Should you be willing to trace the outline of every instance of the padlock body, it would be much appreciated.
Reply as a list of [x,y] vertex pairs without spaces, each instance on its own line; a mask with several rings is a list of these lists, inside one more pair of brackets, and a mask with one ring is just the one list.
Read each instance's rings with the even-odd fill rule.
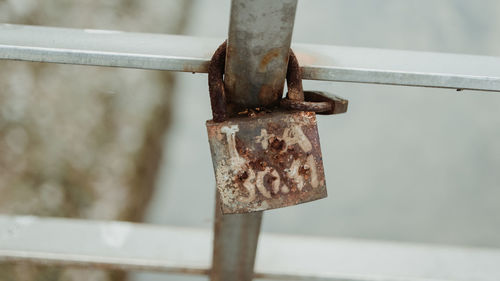
[[285,111],[258,114],[252,117],[235,117],[223,122],[217,123],[210,120],[206,123],[217,187],[223,214],[240,213],[245,213],[289,206],[323,198],[327,196],[322,158],[315,113],[299,111],[295,112]]

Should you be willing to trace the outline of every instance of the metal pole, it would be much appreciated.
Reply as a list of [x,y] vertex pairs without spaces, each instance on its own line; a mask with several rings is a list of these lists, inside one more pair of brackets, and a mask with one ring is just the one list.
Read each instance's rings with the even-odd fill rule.
[[256,253],[262,217],[262,212],[257,212],[246,214],[242,214],[222,215],[219,199],[217,194],[215,215],[214,236],[214,244],[212,264],[210,275],[212,281],[227,280],[252,280]]
[[[228,95],[228,101],[240,108],[267,106],[276,103],[282,94],[296,9],[297,0],[278,0],[273,1],[265,0],[232,0],[225,73],[225,84]],[[214,248],[211,275],[211,281],[228,280],[252,280],[256,252],[262,217],[262,211],[249,214],[227,215],[222,215],[217,198],[214,231]]]
[[287,65],[297,3],[297,0],[281,0],[277,1],[261,0],[232,0],[229,30],[227,56],[226,54],[225,81],[226,89],[229,93],[231,103],[243,108],[267,106],[275,103],[282,94]]

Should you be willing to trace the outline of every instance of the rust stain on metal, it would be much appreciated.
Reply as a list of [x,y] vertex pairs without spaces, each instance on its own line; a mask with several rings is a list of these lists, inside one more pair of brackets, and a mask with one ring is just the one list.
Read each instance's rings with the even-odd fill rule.
[[207,127],[218,191],[220,195],[222,213],[244,213],[288,206],[323,198],[327,196],[323,165],[315,114],[311,112],[278,112],[260,114],[253,118],[243,117],[236,117],[220,123],[207,120]]
[[258,94],[259,102],[260,100],[263,104],[270,105],[271,105],[278,100],[279,93],[282,93],[283,90],[282,85],[274,83],[274,81],[272,81],[268,84],[266,84],[262,85]]
[[[273,48],[269,50],[262,58],[259,65],[259,71],[261,72],[265,72],[269,63],[274,59],[280,56],[282,49],[280,48]],[[286,55],[284,59],[288,59]]]
[[289,98],[289,94],[286,98],[281,100],[279,105],[283,108],[291,110],[295,110],[310,111],[315,112],[318,114],[327,115],[338,114],[347,112],[348,106],[348,100],[342,98],[335,95],[319,91],[304,91],[304,101],[294,100]]
[[288,91],[287,97],[292,100],[303,101],[304,97],[302,83],[302,76],[301,69],[299,65],[298,61],[293,51],[290,49],[286,78],[287,83]]
[[327,112],[332,111],[332,106],[330,103],[326,102],[311,102],[292,100],[291,100],[287,98],[280,101],[280,105],[284,108],[294,110],[310,111],[315,112],[319,114],[323,114],[323,112]]
[[347,112],[348,106],[348,100],[345,99],[336,95],[320,91],[304,91],[305,101],[319,104],[324,103],[328,103],[331,105],[331,109],[319,113],[317,114],[330,115],[335,114],[339,114]]

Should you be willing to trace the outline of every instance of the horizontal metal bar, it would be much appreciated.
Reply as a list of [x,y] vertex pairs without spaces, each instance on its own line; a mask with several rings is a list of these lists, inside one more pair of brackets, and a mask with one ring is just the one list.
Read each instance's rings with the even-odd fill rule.
[[[176,273],[209,274],[212,234],[211,230],[156,226],[123,222],[112,222],[30,217],[26,216],[0,216],[0,261],[29,261],[37,263],[89,266],[96,266],[115,269],[144,270]],[[256,277],[262,278],[288,280],[301,280],[310,279],[319,280],[408,281],[412,280],[485,281],[500,280],[500,249],[461,248],[399,243],[378,242],[358,240],[292,236],[265,233],[261,235],[256,262]]]
[[182,228],[170,227],[166,228],[122,222],[113,222],[47,218],[41,218],[30,216],[0,216],[0,261],[28,261],[45,264],[93,266],[114,269],[161,271],[176,273],[206,274],[210,264],[210,232]]
[[[134,68],[191,72],[207,72],[209,58],[223,39],[212,39],[184,36],[97,30],[85,30],[3,24],[0,27],[0,59],[8,59],[30,61]],[[291,44],[302,66],[304,79],[415,86],[449,88],[488,91],[500,91],[500,58],[494,57],[377,49],[301,44]]]

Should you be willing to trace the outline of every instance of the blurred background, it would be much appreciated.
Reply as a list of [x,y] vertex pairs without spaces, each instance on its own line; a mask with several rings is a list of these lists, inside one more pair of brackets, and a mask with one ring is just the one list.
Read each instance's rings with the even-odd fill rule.
[[[204,228],[212,228],[215,197],[214,178],[204,122],[211,118],[206,74],[196,74],[0,61],[0,213],[124,220]],[[500,247],[500,98],[497,93],[343,83],[305,81],[304,88],[330,91],[350,100],[348,114],[319,118],[319,126],[329,197],[321,201],[265,212],[262,231],[306,235],[313,235],[482,247]],[[500,56],[500,2],[492,0],[402,1],[299,0],[292,42]],[[226,38],[228,29],[230,2],[201,0],[139,1],[0,0],[0,22],[68,27],[107,29]],[[1,265],[0,280],[122,280],[124,273],[82,269],[48,268],[21,265]],[[132,280],[201,280],[205,278],[142,273],[127,276]]]

